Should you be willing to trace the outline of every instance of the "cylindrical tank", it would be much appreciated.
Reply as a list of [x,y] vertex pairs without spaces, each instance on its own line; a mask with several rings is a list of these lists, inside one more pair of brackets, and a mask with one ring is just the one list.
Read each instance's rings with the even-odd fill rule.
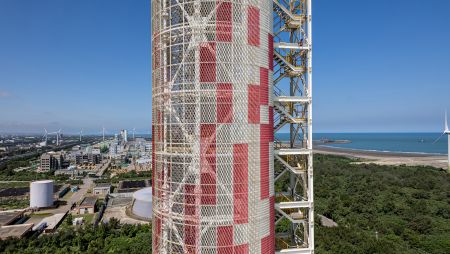
[[133,194],[132,211],[133,214],[143,219],[147,220],[151,220],[152,216],[152,188],[145,188],[138,191],[137,191]]
[[273,157],[273,108],[272,87],[273,63],[272,1],[262,0],[197,0],[175,1],[153,0],[152,5],[152,92],[153,190],[153,253],[274,253],[274,220]]
[[54,198],[53,199],[54,182],[51,180],[41,180],[43,181],[39,181],[31,182],[30,187],[30,207],[33,208],[42,208],[49,207],[53,206]]

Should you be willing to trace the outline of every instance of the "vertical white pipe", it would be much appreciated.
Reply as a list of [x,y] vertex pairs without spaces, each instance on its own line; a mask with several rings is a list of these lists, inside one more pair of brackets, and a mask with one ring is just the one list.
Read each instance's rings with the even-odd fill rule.
[[311,150],[308,173],[309,175],[309,194],[308,201],[310,202],[309,215],[309,239],[308,245],[312,254],[314,251],[314,205],[313,176],[313,158],[312,151],[313,147],[312,122],[312,49],[313,45],[312,34],[312,0],[308,0],[307,4],[308,26],[307,30],[308,30],[309,51],[308,56],[308,89],[309,93],[308,95],[311,99],[308,108],[309,126],[308,133],[309,137],[308,144]]

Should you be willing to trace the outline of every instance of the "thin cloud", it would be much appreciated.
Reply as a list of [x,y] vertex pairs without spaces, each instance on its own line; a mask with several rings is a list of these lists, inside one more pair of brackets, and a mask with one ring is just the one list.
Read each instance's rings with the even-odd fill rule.
[[5,91],[0,91],[0,98],[10,97],[11,95],[11,94]]

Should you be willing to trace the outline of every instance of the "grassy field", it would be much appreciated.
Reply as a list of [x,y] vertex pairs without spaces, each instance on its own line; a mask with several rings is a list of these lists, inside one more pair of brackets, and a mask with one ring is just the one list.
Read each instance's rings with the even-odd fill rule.
[[0,203],[0,210],[19,209],[23,208],[27,208],[29,205],[29,200],[27,199],[21,200],[11,199],[7,199],[5,200],[1,200]]
[[82,217],[83,219],[84,217],[84,224],[89,225],[87,224],[92,224],[94,219],[95,214],[86,214],[82,215],[73,215],[73,219]]
[[2,189],[11,188],[29,187],[30,185],[30,181],[10,181],[6,182],[4,181],[0,183]]
[[75,192],[73,192],[69,190],[63,197],[62,200],[67,201],[71,198],[74,193]]

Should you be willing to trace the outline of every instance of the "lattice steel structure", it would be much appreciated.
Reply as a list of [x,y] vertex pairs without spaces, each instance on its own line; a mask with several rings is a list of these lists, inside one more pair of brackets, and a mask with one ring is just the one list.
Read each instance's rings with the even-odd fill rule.
[[153,253],[274,253],[275,239],[274,185],[273,102],[272,84],[273,80],[273,67],[272,2],[268,0],[152,0],[152,56],[153,126],[152,130],[153,154]]
[[287,129],[289,130],[289,141],[275,140],[275,183],[279,182],[276,194],[276,225],[290,225],[288,230],[284,227],[277,227],[276,238],[276,248],[278,253],[314,253],[314,217],[313,194],[313,164],[312,141],[312,37],[311,0],[273,0],[274,30],[274,59],[276,63],[274,69],[274,106],[275,112],[274,133]]

